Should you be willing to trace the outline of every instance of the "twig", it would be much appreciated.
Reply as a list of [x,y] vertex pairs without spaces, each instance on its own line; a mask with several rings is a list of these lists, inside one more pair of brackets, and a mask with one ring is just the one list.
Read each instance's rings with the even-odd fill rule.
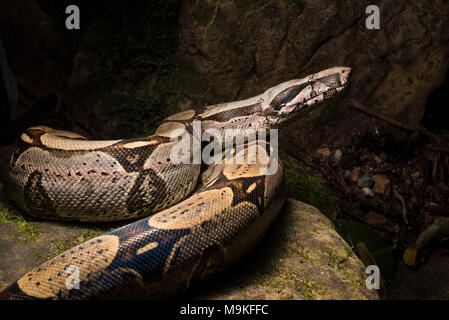
[[449,176],[449,158],[446,156],[444,156],[444,162],[447,176],[448,174]]
[[435,152],[434,154],[434,158],[432,172],[432,178],[433,184],[437,184],[437,174],[439,159],[439,152]]
[[[345,182],[343,177],[342,176],[340,171],[337,173],[332,169],[327,161],[323,163],[325,164],[325,166],[330,174],[332,174],[332,175],[339,185],[344,189],[345,195],[347,195],[351,190],[347,185]],[[338,174],[339,173],[341,174]]]
[[348,101],[348,105],[353,108],[363,112],[375,118],[383,121],[391,125],[404,130],[409,131],[418,132],[437,142],[442,142],[443,140],[442,138],[436,135],[424,128],[403,123],[397,120],[392,119],[384,115],[378,113],[366,107],[357,101],[352,99]]
[[398,199],[401,203],[402,211],[401,209],[403,219],[406,224],[408,225],[407,212],[405,201],[403,197],[399,193],[396,188],[393,188],[394,197]]
[[[311,163],[307,161],[302,157],[298,159],[308,167],[318,169],[322,175],[329,185],[333,185],[337,187],[343,188],[344,190],[345,195],[349,193],[350,189],[344,181],[344,179],[341,175],[337,175],[332,169],[327,161],[323,164]],[[313,157],[306,151],[302,149],[302,153],[308,157],[313,161]],[[331,176],[332,174],[332,179],[328,176]]]
[[440,152],[449,153],[449,147],[442,145],[429,144],[425,146],[425,148],[431,151],[436,152]]

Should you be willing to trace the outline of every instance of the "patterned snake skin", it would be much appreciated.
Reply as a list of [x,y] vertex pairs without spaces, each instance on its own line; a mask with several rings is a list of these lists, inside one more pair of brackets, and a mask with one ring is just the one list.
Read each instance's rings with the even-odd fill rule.
[[[345,88],[348,82],[350,69],[345,67],[334,67],[298,80],[292,80],[269,89],[260,95],[246,100],[210,106],[199,112],[190,109],[166,118],[154,135],[142,138],[107,141],[92,141],[74,133],[41,126],[27,129],[21,136],[9,166],[9,195],[22,210],[34,216],[60,220],[107,221],[143,218],[128,225],[85,242],[38,266],[4,290],[0,295],[4,299],[80,299],[103,298],[166,298],[184,290],[201,279],[221,271],[248,252],[260,239],[281,210],[285,199],[282,189],[283,174],[281,165],[275,157],[270,159],[276,163],[274,172],[267,170],[270,164],[259,159],[267,159],[275,153],[267,138],[255,140],[247,139],[227,148],[216,156],[221,159],[230,154],[234,161],[243,155],[245,162],[202,164],[194,159],[195,145],[196,125],[201,124],[200,135],[211,129],[224,133],[228,128],[243,131],[247,129],[275,129],[318,103],[326,100]],[[174,162],[173,152],[182,138],[188,138],[190,155],[185,163]],[[68,278],[75,273],[79,279],[78,286],[68,285]]]

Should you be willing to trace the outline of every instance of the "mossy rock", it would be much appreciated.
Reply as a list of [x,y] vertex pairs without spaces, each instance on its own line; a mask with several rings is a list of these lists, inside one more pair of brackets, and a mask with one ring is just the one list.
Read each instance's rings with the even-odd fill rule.
[[363,264],[353,252],[351,248],[335,230],[331,221],[316,208],[293,199],[288,199],[286,205],[281,213],[279,218],[268,232],[260,244],[247,256],[239,262],[218,276],[186,293],[187,298],[204,299],[302,299],[308,300],[323,299],[378,299],[378,291],[367,289],[365,283],[367,275]]

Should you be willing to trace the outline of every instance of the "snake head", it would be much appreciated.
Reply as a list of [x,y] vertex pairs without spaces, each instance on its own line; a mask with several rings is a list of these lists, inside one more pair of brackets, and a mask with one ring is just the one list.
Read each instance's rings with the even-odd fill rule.
[[291,80],[269,89],[263,94],[265,103],[262,107],[263,113],[272,126],[276,127],[280,123],[290,120],[314,106],[333,97],[339,92],[345,89],[349,82],[349,76],[351,72],[351,68],[347,67],[333,67],[308,76],[302,79]]

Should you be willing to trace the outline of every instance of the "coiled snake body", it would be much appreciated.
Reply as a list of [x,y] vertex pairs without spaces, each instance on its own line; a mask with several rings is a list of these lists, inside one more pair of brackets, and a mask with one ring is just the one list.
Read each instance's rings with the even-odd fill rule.
[[[215,161],[206,165],[195,160],[195,124],[201,123],[200,135],[212,129],[222,134],[231,129],[238,133],[250,129],[256,130],[277,128],[312,106],[333,96],[347,86],[350,69],[345,67],[334,67],[298,80],[292,80],[269,89],[260,95],[246,100],[211,106],[200,112],[189,110],[167,117],[152,137],[107,141],[90,141],[77,134],[41,126],[27,129],[21,136],[10,163],[9,180],[11,198],[23,210],[34,216],[55,219],[89,221],[109,221],[145,217],[128,225],[85,242],[42,264],[25,275],[0,293],[0,298],[19,299],[79,299],[121,297],[126,298],[164,298],[184,290],[197,281],[220,271],[237,260],[255,245],[279,213],[285,200],[282,190],[283,173],[274,151],[267,138],[255,140],[246,139],[225,148],[214,156]],[[185,161],[175,161],[173,156],[187,150],[177,150],[183,137],[190,141]],[[79,282],[74,287],[67,284],[68,275],[76,271]],[[274,163],[273,170],[267,170]],[[260,160],[269,158],[270,162]],[[236,161],[243,158],[243,163]]]

